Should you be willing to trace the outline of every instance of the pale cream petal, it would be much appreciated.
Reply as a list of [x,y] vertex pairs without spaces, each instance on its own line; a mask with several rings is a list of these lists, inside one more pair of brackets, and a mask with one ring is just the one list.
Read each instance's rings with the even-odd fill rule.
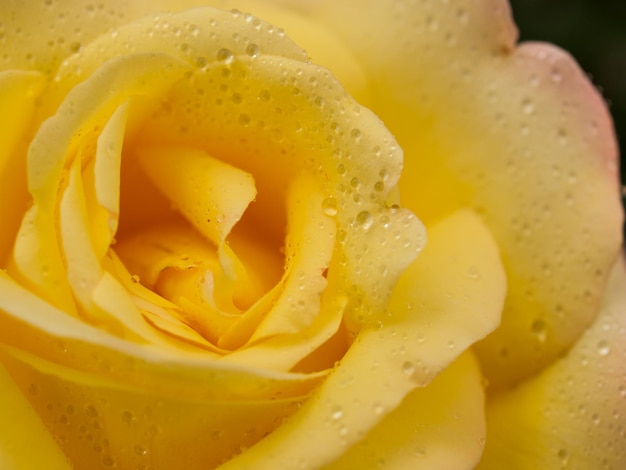
[[489,397],[487,408],[487,443],[484,457],[478,469],[493,470],[505,468],[513,470],[532,470],[540,468],[595,469],[620,470],[626,467],[626,340],[626,265],[622,258],[614,268],[599,316],[568,353],[536,377],[509,391]]
[[[326,64],[359,102],[366,104],[370,96],[370,83],[365,71],[352,52],[336,34],[304,16],[295,15],[286,8],[279,8],[276,2],[262,2],[251,0],[155,0],[148,2],[141,0],[112,0],[96,4],[88,0],[66,0],[59,2],[33,4],[16,0],[8,0],[0,4],[0,15],[3,19],[4,33],[0,38],[0,50],[11,50],[12,54],[0,55],[0,70],[14,68],[39,70],[52,75],[63,60],[75,54],[100,35],[111,29],[155,12],[180,11],[195,7],[211,6],[227,10],[237,9],[253,13],[275,25],[275,31],[283,31],[282,26],[287,28],[286,34],[298,43],[307,43],[307,52],[316,63]],[[242,14],[238,17],[251,23],[260,30],[268,26],[258,20]],[[202,17],[196,17],[190,25],[204,24]],[[59,23],[49,20],[56,16],[61,20],[63,27],[59,28]],[[226,17],[227,31],[234,31],[233,26]],[[200,29],[191,31],[202,35]],[[224,24],[224,17],[219,21]]]
[[501,328],[478,347],[479,355],[492,385],[511,383],[537,371],[564,352],[588,326],[597,310],[610,267],[620,249],[623,214],[619,195],[615,138],[607,109],[600,96],[570,56],[555,47],[543,44],[514,45],[517,34],[507,2],[498,0],[445,2],[432,1],[367,2],[367,9],[360,0],[296,2],[292,5],[340,35],[355,53],[376,85],[372,106],[399,141],[406,154],[401,190],[403,203],[427,224],[462,206],[475,208],[496,238],[507,272],[510,287]]

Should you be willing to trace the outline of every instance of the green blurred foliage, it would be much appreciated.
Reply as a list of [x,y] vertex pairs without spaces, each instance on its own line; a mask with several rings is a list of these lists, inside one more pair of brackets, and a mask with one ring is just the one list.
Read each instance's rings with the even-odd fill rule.
[[555,44],[570,52],[588,74],[605,99],[613,116],[621,152],[621,164],[622,185],[626,180],[626,1],[594,0],[510,0],[514,17],[520,32],[520,40],[544,40]]

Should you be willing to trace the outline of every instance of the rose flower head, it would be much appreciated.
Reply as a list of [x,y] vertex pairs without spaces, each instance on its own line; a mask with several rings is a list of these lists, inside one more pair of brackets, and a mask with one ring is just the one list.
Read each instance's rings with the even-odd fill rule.
[[70,469],[370,469],[625,468],[626,462],[626,276],[621,249],[622,210],[617,175],[617,150],[610,117],[600,96],[567,52],[543,43],[518,44],[509,4],[501,0],[169,1],[7,0],[0,4],[0,313],[0,467]]

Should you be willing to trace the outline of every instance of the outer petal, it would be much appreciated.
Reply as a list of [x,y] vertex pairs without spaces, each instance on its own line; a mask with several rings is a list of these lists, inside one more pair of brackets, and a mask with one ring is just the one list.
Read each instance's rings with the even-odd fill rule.
[[331,31],[319,28],[318,24],[302,16],[278,7],[272,2],[259,2],[255,0],[155,0],[149,2],[142,0],[109,0],[105,3],[95,3],[90,0],[64,0],[60,2],[47,2],[35,4],[18,0],[7,0],[0,3],[0,16],[2,23],[0,29],[0,50],[12,52],[0,56],[0,70],[9,69],[39,70],[52,75],[64,59],[80,51],[82,47],[106,31],[146,15],[161,11],[177,11],[200,6],[212,6],[225,9],[256,10],[262,18],[279,26],[285,25],[288,29],[287,34],[298,42],[305,36],[312,41],[306,47],[315,62],[332,65],[331,70],[359,102],[366,103],[369,99],[369,79],[350,49]]
[[447,368],[426,387],[417,389],[410,393],[398,407],[384,419],[361,441],[330,466],[324,468],[328,470],[363,469],[383,468],[387,470],[453,470],[470,469],[478,462],[483,450],[485,439],[484,406],[484,393],[481,373],[477,361],[471,352],[466,352]]
[[482,215],[501,249],[509,281],[509,291],[501,328],[480,345],[479,354],[492,384],[510,383],[533,373],[562,353],[587,328],[597,310],[608,273],[620,246],[622,213],[617,182],[616,147],[609,116],[602,100],[570,56],[550,45],[529,44],[514,48],[516,33],[506,1],[490,0],[436,1],[403,0],[392,2],[346,0],[341,2],[294,2],[296,7],[335,31],[352,47],[375,85],[373,110],[379,114],[399,141],[406,154],[402,185],[404,203],[427,223],[459,207],[470,206]]
[[2,424],[0,428],[0,468],[7,470],[45,468],[53,470],[69,470],[71,467],[50,434],[41,421],[22,392],[2,365],[0,365],[0,414],[2,418]]
[[489,400],[487,411],[488,438],[485,455],[479,469],[492,469],[533,470],[539,468],[595,469],[618,470],[626,468],[626,341],[626,265],[622,259],[614,268],[601,311],[595,322],[565,357],[533,379],[512,390],[493,397]]

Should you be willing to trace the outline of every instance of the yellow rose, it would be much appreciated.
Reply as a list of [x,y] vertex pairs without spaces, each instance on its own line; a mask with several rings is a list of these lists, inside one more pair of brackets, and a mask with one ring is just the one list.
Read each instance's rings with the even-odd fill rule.
[[626,464],[626,271],[619,257],[622,215],[617,186],[617,155],[609,117],[600,98],[570,57],[545,43],[515,46],[516,34],[508,6],[499,0],[435,1],[132,1],[47,0],[39,5],[10,0],[0,3],[0,201],[0,357],[0,468],[242,469],[247,468],[623,468]]

